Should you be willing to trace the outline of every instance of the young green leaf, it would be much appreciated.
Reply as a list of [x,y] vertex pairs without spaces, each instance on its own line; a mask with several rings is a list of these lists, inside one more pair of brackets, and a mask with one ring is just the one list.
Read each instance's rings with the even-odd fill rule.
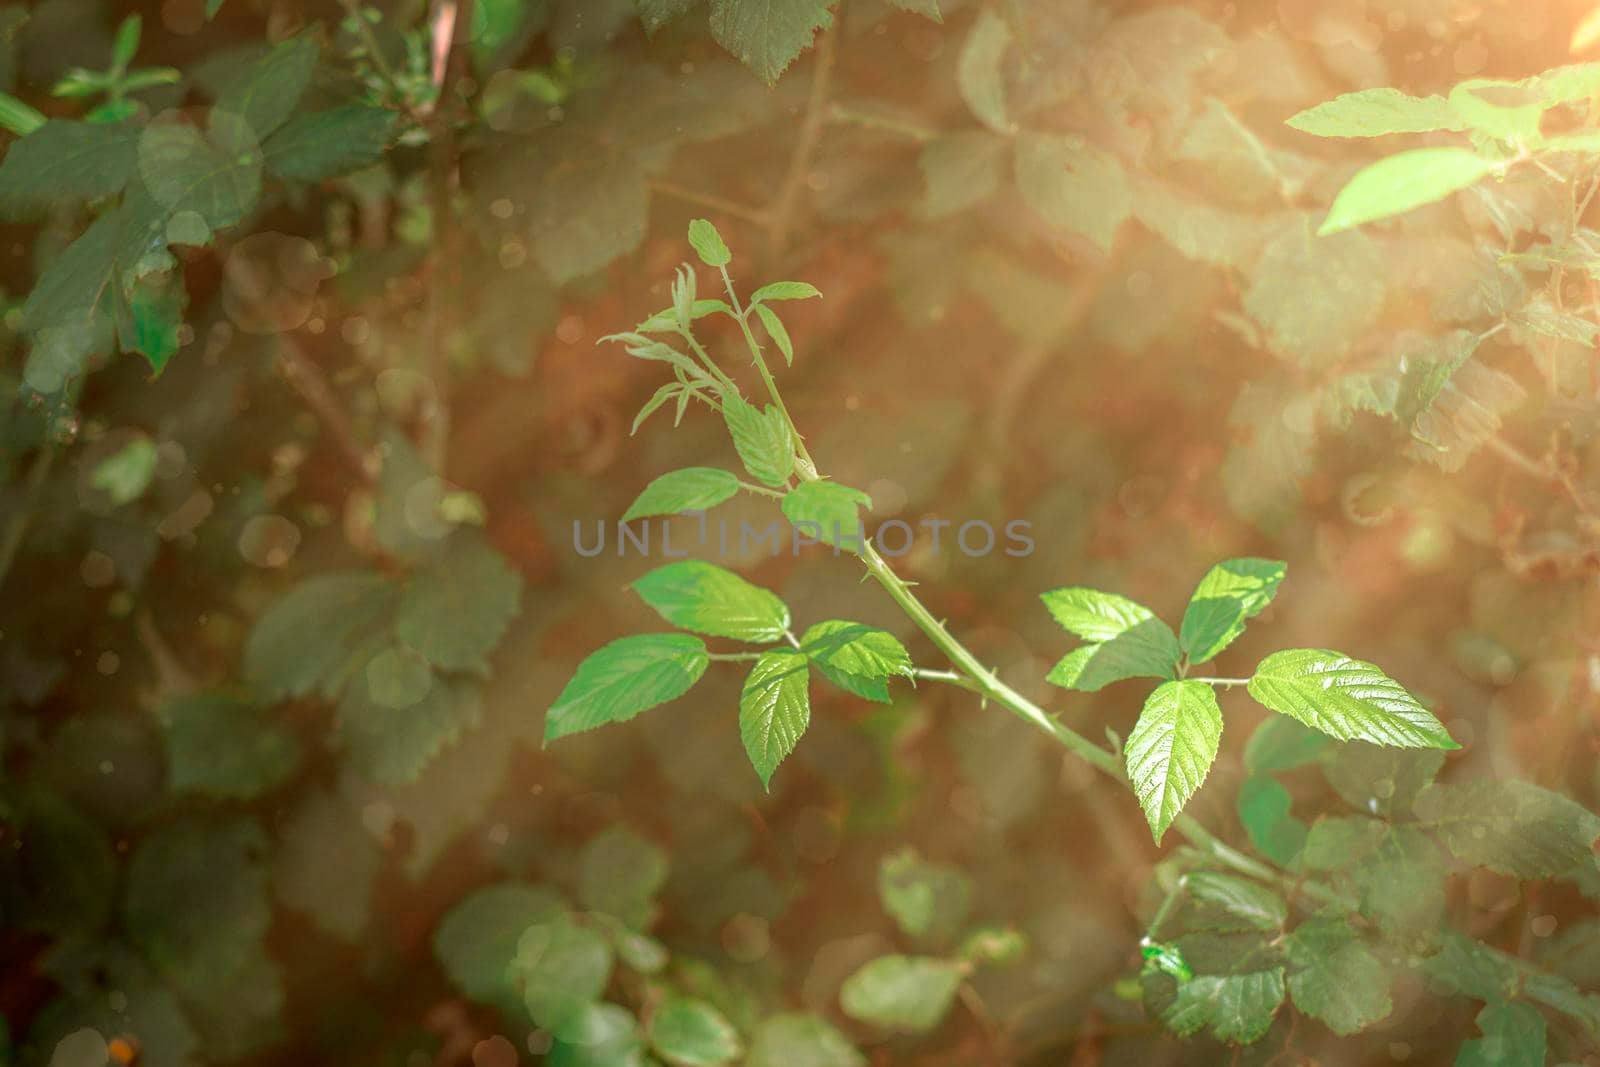
[[785,359],[786,365],[792,365],[794,356],[793,344],[786,329],[776,313],[764,304],[755,304],[754,309],[770,337],[778,347]]
[[1266,1034],[1285,996],[1285,970],[1281,968],[1230,975],[1203,975],[1178,986],[1176,998],[1161,1018],[1177,1036],[1188,1036],[1208,1028],[1218,1040],[1241,1045],[1253,1043]]
[[48,120],[44,114],[9,93],[0,92],[0,127],[20,137],[25,137],[45,125]]
[[769,486],[777,487],[786,484],[793,471],[794,463],[794,440],[787,420],[776,406],[768,405],[764,411],[737,397],[727,395],[723,400],[723,415],[735,448],[747,471],[758,481]]
[[696,632],[754,643],[767,643],[782,639],[790,620],[789,609],[779,597],[714,564],[688,560],[659,567],[635,581],[632,586],[642,599],[670,623]]
[[746,1067],[867,1067],[867,1061],[836,1028],[818,1016],[809,1014],[779,1014],[764,1019],[753,1033]]
[[762,286],[751,295],[750,302],[753,306],[769,302],[821,298],[822,294],[817,288],[809,283],[792,281],[781,281]]
[[1334,1033],[1344,1036],[1363,1030],[1387,1017],[1393,1009],[1388,971],[1342,919],[1311,919],[1296,928],[1285,943],[1294,970],[1289,977],[1289,990],[1297,1009],[1327,1025]]
[[1455,1067],[1542,1067],[1546,1062],[1547,1028],[1544,1017],[1533,1006],[1518,1002],[1488,1003],[1475,1018],[1483,1037],[1463,1042],[1454,1061]]
[[828,0],[767,0],[754,4],[739,0],[711,0],[711,30],[716,41],[770,85],[775,84],[779,76],[811,42],[815,33],[830,26],[833,21]]
[[[681,398],[687,396],[687,390],[679,382],[670,382],[660,387],[640,409],[636,414],[630,429],[630,435],[636,434],[642,424],[668,401],[676,397]],[[680,401],[680,420],[683,405]]]
[[1271,602],[1286,572],[1285,563],[1265,559],[1244,558],[1225,561],[1214,566],[1199,583],[1186,609],[1179,632],[1179,645],[1191,664],[1200,664],[1212,660],[1243,632],[1247,620],[1257,615]]
[[731,260],[731,253],[716,228],[710,221],[703,219],[693,219],[689,225],[688,236],[689,241],[699,257],[706,265],[715,268],[726,266]]
[[1600,818],[1564,795],[1522,781],[1482,779],[1455,785],[1437,785],[1421,793],[1413,806],[1420,821],[1436,832],[1453,854],[1465,861],[1523,879],[1556,877],[1572,870],[1578,863],[1593,860],[1593,845],[1600,832]]
[[705,1001],[674,996],[664,1000],[655,1010],[649,1022],[648,1038],[655,1051],[669,1063],[682,1067],[719,1067],[738,1057],[742,1050],[737,1032],[724,1016]]
[[120,24],[113,39],[111,62],[112,69],[118,72],[125,71],[137,52],[140,40],[142,27],[142,18],[137,14],[126,17]]
[[1496,170],[1501,165],[1464,148],[1439,147],[1409,150],[1384,158],[1358,171],[1337,195],[1326,218],[1317,231],[1318,236],[1327,236],[1436,202],[1473,185]]
[[623,517],[624,523],[639,518],[679,514],[685,511],[707,510],[735,496],[739,489],[739,480],[733,473],[720,469],[704,467],[689,467],[667,473],[650,482],[629,507]]
[[1459,748],[1440,722],[1401,686],[1375,666],[1330,650],[1298,649],[1274,653],[1259,664],[1247,687],[1251,696],[1268,708],[1292,717],[1339,740],[1361,740],[1388,746],[1449,749]]
[[1168,681],[1157,688],[1147,699],[1138,721],[1126,740],[1125,757],[1128,776],[1147,818],[1154,840],[1159,844],[1167,829],[1205,778],[1217,754],[1223,723],[1213,687],[1198,681]]
[[1116,595],[1077,586],[1048,591],[1040,596],[1055,620],[1071,633],[1090,643],[1066,655],[1051,671],[1047,679],[1058,686],[1088,691],[1098,690],[1109,683],[1133,677],[1172,678],[1180,655],[1178,640],[1169,627],[1140,604]]
[[741,737],[751,762],[766,788],[779,763],[792,752],[809,725],[810,713],[808,683],[808,667],[806,657],[796,652],[782,650],[763,653],[746,679],[741,696],[739,716]]
[[812,535],[822,543],[835,546],[836,550],[864,539],[865,531],[858,509],[863,506],[871,508],[873,503],[865,492],[828,480],[803,482],[785,495],[779,507],[796,529]]
[[633,718],[639,713],[682,696],[698,681],[710,661],[703,641],[686,634],[647,634],[622,638],[610,643],[585,659],[547,714],[544,738],[547,743],[566,735]]
[[1007,110],[1006,93],[1002,62],[1012,39],[1010,24],[993,9],[983,8],[964,41],[957,63],[957,84],[962,97],[975,116],[996,132],[1007,134],[1012,129]]
[[889,954],[872,960],[853,973],[840,989],[840,1003],[846,1014],[859,1021],[887,1029],[913,1033],[925,1032],[934,1029],[946,1015],[962,981],[960,965],[942,959]]
[[1287,120],[1288,126],[1315,136],[1348,138],[1381,136],[1398,133],[1419,133],[1437,130],[1461,130],[1467,126],[1444,98],[1436,96],[1417,98],[1391,88],[1375,88],[1348,93],[1298,113]]
[[487,672],[488,656],[499,643],[519,609],[522,580],[502,555],[481,538],[467,531],[458,531],[449,541],[443,554],[414,574],[401,597],[395,618],[396,636],[440,669]]
[[829,620],[817,623],[807,629],[801,640],[800,650],[815,663],[861,678],[885,678],[895,675],[911,677],[913,669],[909,654],[899,640],[886,631],[862,624],[840,620]]
[[609,982],[614,960],[612,949],[602,934],[564,915],[526,928],[520,937],[508,974],[521,986],[527,1010],[536,1024],[554,1032],[562,1040],[576,1032],[586,1008],[599,1000]]

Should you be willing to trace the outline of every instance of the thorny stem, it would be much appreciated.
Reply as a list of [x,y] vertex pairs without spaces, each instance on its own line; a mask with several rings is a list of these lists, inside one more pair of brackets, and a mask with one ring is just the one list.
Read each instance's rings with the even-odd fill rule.
[[1239,678],[1195,677],[1190,677],[1185,680],[1199,682],[1224,688],[1247,684],[1250,679]]

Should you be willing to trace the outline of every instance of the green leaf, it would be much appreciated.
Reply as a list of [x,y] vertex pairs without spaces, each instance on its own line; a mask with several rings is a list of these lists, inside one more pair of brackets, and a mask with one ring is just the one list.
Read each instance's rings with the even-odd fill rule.
[[9,93],[0,92],[0,127],[21,137],[27,137],[49,121],[44,114]]
[[913,669],[909,654],[899,640],[884,630],[844,620],[829,620],[813,624],[802,636],[799,649],[816,664],[860,678],[885,678],[895,675],[911,677]]
[[154,476],[158,458],[157,447],[147,436],[139,435],[96,465],[90,479],[92,487],[105,493],[114,505],[126,505],[142,496]]
[[1350,868],[1363,861],[1375,850],[1387,831],[1387,825],[1380,820],[1366,817],[1325,817],[1317,820],[1311,827],[1306,842],[1302,860],[1305,866],[1313,870],[1341,870]]
[[168,215],[191,210],[199,215],[213,230],[233,226],[254,208],[260,194],[260,155],[251,145],[234,143],[235,135],[249,137],[235,118],[225,115],[218,116],[226,125],[215,129],[211,137],[204,136],[197,128],[175,122],[161,122],[146,128],[138,144],[139,173],[150,194]]
[[786,329],[776,313],[764,304],[755,304],[754,309],[770,337],[783,355],[787,365],[793,365],[794,351],[792,341]]
[[925,861],[914,848],[908,846],[882,858],[878,867],[877,885],[880,902],[902,931],[914,938],[942,939],[953,935],[966,919],[973,890],[972,880],[959,868]]
[[884,704],[892,704],[886,678],[861,676],[838,670],[827,665],[813,660],[812,665],[829,683],[844,691],[874,702]]
[[662,28],[680,17],[701,2],[701,0],[634,0],[634,5],[638,12],[647,34],[652,36]]
[[1322,137],[1374,137],[1397,133],[1419,133],[1437,130],[1460,130],[1467,127],[1444,98],[1436,96],[1417,98],[1391,88],[1375,88],[1348,93],[1298,113],[1286,121],[1288,125],[1303,132]]
[[120,23],[113,40],[111,63],[113,70],[125,71],[137,53],[142,29],[142,18],[135,14],[127,17]]
[[1080,587],[1069,587],[1042,593],[1041,598],[1057,622],[1074,635],[1092,642],[1068,654],[1051,670],[1047,680],[1064,687],[1092,691],[1116,681],[1134,677],[1172,678],[1180,653],[1177,639],[1168,626],[1142,605],[1117,595]]
[[1422,961],[1420,971],[1428,979],[1431,991],[1441,995],[1453,994],[1491,1002],[1509,998],[1516,994],[1522,981],[1514,959],[1478,941],[1461,934],[1446,930],[1439,934],[1440,950]]
[[1212,686],[1196,681],[1168,681],[1157,688],[1146,701],[1139,718],[1124,744],[1127,773],[1149,824],[1154,840],[1159,844],[1167,829],[1202,783],[1216,757],[1224,723]]
[[1324,236],[1351,229],[1368,222],[1390,217],[1443,199],[1456,192],[1471,186],[1496,170],[1500,165],[1467,149],[1450,147],[1413,149],[1387,157],[1362,169],[1344,187],[1336,197],[1317,234]]
[[321,574],[296,586],[257,619],[245,644],[243,670],[247,682],[269,697],[304,697],[317,690],[327,697],[338,693],[360,649],[391,616],[396,589],[386,577],[376,572],[354,571]]
[[1000,187],[1009,144],[1007,140],[987,130],[976,129],[955,131],[941,135],[925,143],[917,159],[925,185],[924,214],[931,219],[945,218],[965,210],[993,195]]
[[0,856],[0,901],[8,928],[50,934],[60,938],[92,936],[103,927],[117,896],[120,865],[118,856],[104,829],[52,789],[17,793],[8,789],[2,802],[11,844]]
[[711,31],[717,42],[770,85],[775,84],[779,76],[811,43],[815,32],[830,27],[832,19],[827,0],[763,0],[756,4],[743,0],[711,0]]
[[1344,800],[1357,810],[1387,818],[1408,813],[1416,796],[1431,784],[1444,762],[1444,753],[1438,750],[1393,749],[1358,743],[1336,746],[1323,765],[1324,777]]
[[496,550],[477,536],[460,531],[451,538],[443,554],[413,574],[400,599],[395,618],[396,636],[439,669],[488,671],[487,658],[500,641],[519,609],[522,579]]
[[650,1019],[648,1036],[653,1049],[670,1063],[684,1067],[718,1067],[735,1059],[742,1051],[737,1032],[724,1016],[704,1000],[673,996],[663,1001],[655,1010]]
[[119,300],[114,301],[117,336],[123,351],[141,353],[158,376],[180,346],[180,334],[187,294],[174,260],[164,252],[161,257],[175,269],[152,270],[134,277],[125,275]]
[[267,895],[267,872],[262,862],[271,842],[255,820],[236,817],[191,817],[158,829],[139,845],[128,866],[122,917],[129,935],[155,969],[187,994],[202,993],[226,982],[255,957],[271,923],[272,908]]
[[543,887],[519,882],[504,882],[475,890],[453,906],[433,933],[433,954],[453,986],[468,1000],[519,1013],[523,1000],[507,974],[525,929],[557,920],[565,914],[565,906],[557,894]]
[[667,473],[650,482],[629,507],[623,517],[624,523],[639,518],[678,514],[685,511],[707,510],[735,496],[739,489],[739,479],[729,471],[705,467],[689,467]]
[[751,295],[750,304],[761,304],[766,302],[799,300],[821,298],[823,293],[810,283],[790,281],[781,281],[762,286]]
[[1013,36],[1009,23],[992,9],[985,8],[979,14],[962,46],[957,64],[956,79],[961,95],[973,113],[987,126],[999,133],[1010,133],[1011,125],[1007,111],[1005,84],[1002,63]]
[[1449,851],[1465,861],[1526,880],[1564,875],[1582,861],[1593,861],[1592,845],[1600,834],[1600,818],[1565,796],[1523,781],[1480,779],[1456,785],[1436,785],[1419,795],[1414,805],[1417,816],[1440,836]]
[[584,1006],[562,1031],[546,1059],[546,1067],[654,1067],[655,1062],[646,1056],[638,1024],[632,1013],[614,1004],[591,1003]]
[[789,609],[776,595],[747,581],[722,567],[698,561],[683,561],[664,565],[636,580],[631,586],[643,600],[669,623],[701,633],[754,643],[767,643],[781,639],[789,627]]
[[688,240],[701,260],[708,266],[716,268],[726,266],[731,260],[731,254],[719,232],[710,221],[703,219],[695,219],[690,222],[688,233]]
[[226,87],[216,100],[215,110],[243,120],[258,142],[266,139],[288,119],[309,83],[318,58],[319,48],[315,37],[308,33],[277,43],[243,74]]
[[1449,102],[1452,108],[1471,129],[1492,139],[1507,142],[1536,141],[1546,104],[1539,93],[1524,83],[1495,79],[1473,78],[1458,84],[1450,91]]
[[1280,930],[1288,918],[1287,904],[1279,893],[1260,884],[1237,876],[1211,871],[1197,871],[1185,876],[1184,887],[1191,897],[1220,911],[1252,928],[1267,931]]
[[1133,201],[1130,182],[1117,158],[1078,137],[1030,134],[1017,140],[1016,183],[1023,198],[1048,224],[1070,233],[1082,235],[1109,253],[1117,232],[1132,211]]
[[739,717],[741,737],[751,762],[766,787],[780,762],[792,752],[809,725],[810,717],[807,658],[799,653],[788,651],[770,651],[759,658],[745,681],[741,695]]
[[[347,685],[337,711],[339,736],[355,769],[367,780],[387,786],[414,783],[438,756],[457,741],[463,732],[476,726],[481,716],[481,699],[477,687],[428,676],[423,665],[421,679],[426,688],[410,689],[411,681],[388,677],[384,668],[407,661],[378,654],[363,673]],[[397,684],[409,689],[396,692]]]
[[937,23],[943,23],[942,13],[939,8],[938,0],[888,0],[893,6],[906,11],[921,15]]
[[756,1029],[752,1037],[746,1067],[867,1067],[867,1059],[852,1046],[847,1038],[822,1018],[811,1014],[779,1014],[764,1019]]
[[121,191],[133,174],[139,143],[139,128],[130,125],[85,123],[59,119],[47,121],[8,148],[0,165],[0,220],[28,222],[41,217],[53,206],[110,197]]
[[1212,660],[1243,632],[1247,620],[1257,615],[1271,602],[1286,572],[1286,563],[1265,559],[1244,558],[1225,561],[1214,566],[1199,583],[1186,609],[1179,633],[1179,644],[1191,664],[1201,664]]
[[1332,745],[1327,735],[1306,726],[1295,719],[1274,715],[1265,718],[1252,734],[1244,749],[1245,768],[1253,774],[1264,774],[1296,768],[1320,760]]
[[219,798],[250,800],[274,790],[291,776],[299,762],[299,747],[292,733],[263,717],[261,709],[247,700],[217,692],[202,692],[168,701],[157,712],[164,734],[169,788],[176,794],[201,794]]
[[1439,721],[1402,687],[1375,666],[1329,650],[1299,649],[1274,653],[1259,664],[1247,687],[1251,696],[1268,708],[1292,717],[1339,740],[1360,740],[1397,747],[1459,748]]
[[1327,1025],[1336,1034],[1345,1036],[1367,1028],[1391,1014],[1390,977],[1383,965],[1341,920],[1314,919],[1300,925],[1287,939],[1286,950],[1295,969],[1289,977],[1289,990],[1297,1009]]
[[553,1032],[558,1040],[569,1040],[581,1031],[585,1010],[599,1000],[608,985],[613,965],[613,952],[605,936],[565,915],[526,928],[520,935],[508,972],[512,982],[520,985],[527,1010],[536,1024]]
[[668,858],[665,851],[624,826],[616,825],[591,838],[579,856],[578,899],[585,908],[612,916],[632,927],[642,927],[648,923],[653,899],[665,884],[668,874]]
[[615,722],[627,721],[644,711],[682,696],[699,680],[710,660],[703,641],[685,634],[646,634],[617,639],[586,658],[546,715],[545,743],[567,735]]
[[[1252,320],[1262,326],[1273,353],[1308,366],[1327,366],[1344,358],[1355,346],[1364,342],[1382,311],[1389,291],[1384,281],[1385,256],[1371,238],[1359,232],[1318,239],[1303,216],[1295,216],[1266,245],[1251,271],[1242,305]],[[1273,464],[1295,471],[1297,441],[1283,429],[1255,424],[1254,434],[1267,442]],[[1243,412],[1236,406],[1235,419]]]
[[1236,802],[1236,811],[1253,847],[1273,862],[1283,867],[1292,867],[1298,862],[1308,836],[1307,825],[1291,814],[1292,798],[1282,784],[1270,776],[1258,775],[1247,779],[1241,784]]
[[1547,1033],[1545,1019],[1536,1009],[1527,1004],[1502,1002],[1487,1004],[1475,1019],[1483,1037],[1463,1042],[1454,1062],[1456,1067],[1543,1067],[1546,1061]]
[[804,481],[785,495],[779,507],[795,528],[814,536],[822,543],[835,546],[836,551],[855,541],[864,542],[865,528],[859,514],[859,507],[872,508],[871,498],[862,491],[831,481]]
[[393,137],[398,116],[392,111],[365,105],[351,104],[293,116],[261,144],[266,170],[282,180],[315,181],[347,174],[379,162]]
[[934,1029],[946,1015],[962,981],[962,972],[958,965],[942,959],[888,954],[872,960],[853,973],[844,983],[840,992],[841,1007],[850,1018],[890,1030],[919,1033]]
[[774,405],[768,405],[764,412],[738,397],[728,396],[723,399],[723,413],[732,441],[745,468],[758,482],[775,487],[785,485],[793,471],[795,446],[788,421]]
[[1208,1028],[1218,1040],[1236,1044],[1251,1044],[1266,1034],[1285,996],[1285,973],[1282,967],[1270,970],[1223,976],[1203,975],[1178,986],[1176,999],[1162,1016],[1163,1021],[1179,1036],[1188,1036]]

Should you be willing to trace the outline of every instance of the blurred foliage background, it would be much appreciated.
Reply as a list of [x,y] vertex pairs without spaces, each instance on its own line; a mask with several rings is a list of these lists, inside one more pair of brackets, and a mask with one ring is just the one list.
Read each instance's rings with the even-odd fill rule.
[[[726,465],[716,420],[630,422],[657,382],[652,368],[595,342],[662,307],[690,218],[712,218],[734,248],[741,285],[799,277],[825,294],[784,313],[799,358],[780,375],[811,452],[887,517],[1032,522],[1033,554],[974,558],[921,539],[900,570],[989,664],[1087,736],[1126,732],[1139,708],[1122,686],[1069,696],[1041,681],[1065,647],[1036,594],[1066,584],[1116,589],[1174,618],[1215,559],[1258,554],[1290,563],[1284,594],[1230,656],[1307,643],[1374,660],[1424,698],[1462,744],[1441,776],[1522,778],[1600,807],[1596,568],[1600,565],[1592,157],[1551,174],[1530,166],[1378,227],[1314,238],[1328,202],[1374,148],[1295,132],[1283,120],[1344,91],[1381,85],[1438,94],[1470,76],[1516,79],[1583,58],[1583,3],[1440,0],[1139,3],[1036,0],[732,1],[490,0],[363,9],[289,0],[48,1],[0,7],[0,79],[15,132],[66,118],[83,155],[29,156],[9,133],[0,175],[0,282],[7,297],[0,377],[0,963],[1,1063],[78,1065],[640,1063],[631,1018],[658,1029],[664,995],[714,1005],[750,1064],[1451,1063],[1480,1005],[1430,996],[1424,976],[1393,962],[1391,1012],[1350,1039],[1289,1011],[1244,1052],[1171,1036],[1141,1004],[1139,940],[1161,896],[1144,819],[1131,799],[1009,717],[956,689],[904,688],[886,708],[819,692],[808,737],[765,793],[738,748],[738,676],[713,670],[688,699],[543,751],[543,713],[587,651],[652,619],[626,588],[652,561],[574,551],[573,523],[613,522],[651,476],[688,464]],[[1436,886],[1457,926],[1572,983],[1574,1021],[1552,1023],[1549,1062],[1599,1062],[1597,873],[1529,883],[1480,867]],[[506,972],[522,930],[566,909],[563,899],[655,939],[617,942],[615,1045],[551,1042]],[[929,1033],[894,1034],[840,1011],[840,983],[884,952],[948,953],[978,924],[1014,928],[1028,948],[1012,966],[973,973]],[[860,618],[930,651],[858,568],[827,553],[722,561],[784,596],[799,619]],[[1234,725],[1194,814],[1237,844],[1248,704],[1224,695]],[[1283,776],[1301,818],[1379,805],[1326,761]],[[1421,400],[1408,373],[1447,360],[1466,332],[1489,335]],[[725,515],[766,524],[763,502],[738,500]],[[930,886],[905,916],[896,878]]]

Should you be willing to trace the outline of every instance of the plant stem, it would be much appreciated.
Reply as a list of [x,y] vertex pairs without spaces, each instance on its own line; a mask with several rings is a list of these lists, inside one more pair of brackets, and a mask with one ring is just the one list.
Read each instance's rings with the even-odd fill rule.
[[743,490],[781,500],[786,495],[783,491],[766,487],[742,480],[738,483]]
[[748,311],[740,302],[726,266],[718,267],[732,307],[756,367],[771,398],[789,426],[794,442],[798,461],[797,468],[802,480],[817,480],[819,476],[794,420],[788,410],[749,324]]
[[744,662],[758,660],[763,653],[759,652],[749,652],[745,653],[708,653],[708,660],[715,662]]
[[1245,678],[1192,677],[1188,677],[1184,680],[1199,682],[1220,687],[1230,687],[1248,684],[1249,679]]

